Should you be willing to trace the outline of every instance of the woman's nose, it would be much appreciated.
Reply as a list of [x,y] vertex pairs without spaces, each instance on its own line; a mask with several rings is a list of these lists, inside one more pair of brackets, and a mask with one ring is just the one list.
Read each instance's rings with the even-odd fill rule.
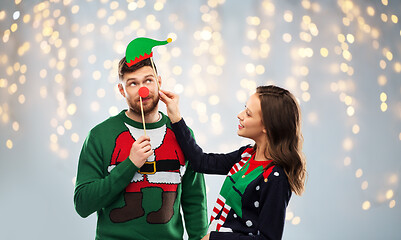
[[243,111],[241,112],[237,115],[237,118],[240,120],[242,120],[242,116],[241,115]]

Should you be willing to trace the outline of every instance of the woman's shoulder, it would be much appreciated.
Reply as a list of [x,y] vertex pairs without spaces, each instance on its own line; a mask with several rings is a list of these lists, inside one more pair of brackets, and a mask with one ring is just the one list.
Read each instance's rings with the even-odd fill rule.
[[245,145],[239,148],[239,152],[241,152],[241,157],[249,157],[253,155],[255,151],[252,145],[248,144],[249,145]]
[[264,179],[266,179],[270,181],[279,181],[283,180],[288,181],[287,176],[284,170],[281,166],[275,165],[272,166],[268,168],[269,169],[264,170],[263,175]]

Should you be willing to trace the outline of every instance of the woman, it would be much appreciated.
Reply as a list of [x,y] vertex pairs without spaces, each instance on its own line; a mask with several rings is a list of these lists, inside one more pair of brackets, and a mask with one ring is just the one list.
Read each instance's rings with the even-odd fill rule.
[[178,95],[165,91],[160,91],[160,98],[166,104],[168,114],[172,122],[172,128],[181,147],[193,170],[204,173],[227,175],[212,213],[209,233],[202,240],[213,239],[282,239],[286,209],[293,191],[298,195],[303,194],[306,171],[306,163],[302,151],[302,136],[300,126],[300,109],[294,96],[288,91],[279,87],[270,85],[258,87],[255,94],[251,95],[243,111],[238,114],[239,123],[237,132],[239,136],[251,139],[255,142],[254,146],[244,146],[234,152],[223,154],[203,153],[202,149],[197,145],[184,121],[181,117],[178,106]]

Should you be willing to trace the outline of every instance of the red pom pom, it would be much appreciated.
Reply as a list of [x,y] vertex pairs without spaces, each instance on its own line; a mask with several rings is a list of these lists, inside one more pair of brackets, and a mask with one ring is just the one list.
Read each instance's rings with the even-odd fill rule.
[[139,89],[139,93],[140,97],[145,98],[149,95],[149,89],[146,87],[142,87]]

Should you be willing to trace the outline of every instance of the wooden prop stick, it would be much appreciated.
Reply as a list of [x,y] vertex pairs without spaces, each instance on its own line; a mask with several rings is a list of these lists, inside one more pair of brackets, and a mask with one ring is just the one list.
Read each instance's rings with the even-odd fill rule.
[[158,86],[158,87],[159,92],[161,88],[159,83],[157,75],[154,64],[153,59],[153,57],[150,57],[151,62],[153,71],[154,72],[154,76]]
[[146,137],[146,132],[145,121],[143,109],[142,98],[140,95],[140,102],[141,108],[142,120],[143,124],[144,134]]
[[141,112],[142,116],[143,127],[144,131],[144,135],[146,136],[146,132],[145,121],[143,107],[142,98],[144,98],[148,97],[149,93],[149,89],[146,87],[141,87],[138,92],[140,97]]

